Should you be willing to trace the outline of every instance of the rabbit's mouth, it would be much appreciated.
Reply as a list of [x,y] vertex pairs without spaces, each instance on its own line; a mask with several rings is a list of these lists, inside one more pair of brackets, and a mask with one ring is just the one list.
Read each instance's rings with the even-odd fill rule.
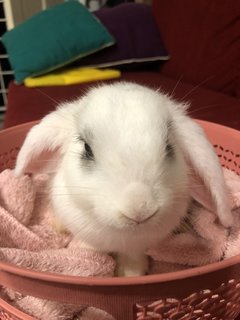
[[150,220],[157,214],[159,210],[158,209],[153,212],[149,213],[142,212],[136,213],[133,215],[128,215],[125,213],[121,212],[121,216],[125,219],[125,223],[129,226],[134,226],[141,225],[145,224]]

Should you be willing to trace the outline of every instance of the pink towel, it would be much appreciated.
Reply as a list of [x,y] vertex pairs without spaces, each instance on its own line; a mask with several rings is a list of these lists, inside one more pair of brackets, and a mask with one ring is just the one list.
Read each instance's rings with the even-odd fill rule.
[[[115,261],[109,255],[99,252],[80,248],[78,244],[72,239],[71,235],[64,233],[59,233],[54,229],[50,206],[46,196],[46,184],[49,178],[45,175],[39,175],[33,178],[27,176],[15,178],[11,170],[5,170],[0,175],[0,258],[2,261],[9,262],[22,267],[37,270],[60,273],[67,275],[96,276],[109,277],[113,276],[115,267]],[[99,320],[109,320],[114,319],[101,311],[80,306],[71,306],[21,295],[6,288],[0,291],[0,296],[7,297],[8,302],[27,313],[39,319],[50,320],[64,319]]]
[[[176,271],[198,266],[204,265],[215,262],[240,254],[240,177],[230,170],[224,169],[225,180],[229,191],[232,213],[234,217],[234,225],[229,229],[225,228],[217,222],[216,214],[204,208],[197,203],[193,204],[192,208],[188,215],[188,220],[182,224],[177,232],[170,236],[162,242],[162,245],[148,250],[148,254],[152,257],[151,266],[151,273],[160,273],[170,271]],[[208,202],[205,206],[209,207]]]
[[[21,267],[44,271],[55,272],[67,275],[94,276],[114,276],[115,262],[113,258],[106,254],[82,248],[73,240],[70,234],[57,232],[53,226],[51,209],[46,196],[47,175],[39,175],[35,177],[26,176],[15,178],[11,170],[5,170],[0,175],[0,260],[13,263]],[[159,273],[180,270],[213,262],[240,254],[240,178],[233,172],[224,169],[225,178],[228,186],[235,223],[229,231],[217,223],[215,214],[205,209],[197,203],[193,203],[187,219],[175,232],[158,247],[149,249],[147,253],[150,257],[150,268],[149,273]],[[28,296],[23,296],[5,288],[0,291],[0,296],[7,298],[8,302],[35,317],[42,319],[54,320],[58,319],[105,320],[114,320],[111,316],[102,311],[92,308],[86,308],[79,306],[66,305],[55,302],[43,300]],[[207,201],[207,196],[204,203],[209,209]]]

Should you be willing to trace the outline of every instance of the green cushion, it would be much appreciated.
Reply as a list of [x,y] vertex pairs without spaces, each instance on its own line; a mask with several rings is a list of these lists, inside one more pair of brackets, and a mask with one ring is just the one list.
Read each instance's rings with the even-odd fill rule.
[[8,32],[3,35],[2,40],[8,54],[10,63],[15,74],[15,79],[17,83],[22,83],[25,78],[42,74],[63,66],[75,60],[114,44],[114,39],[104,26],[82,5],[77,1],[68,1],[61,4],[40,12]]

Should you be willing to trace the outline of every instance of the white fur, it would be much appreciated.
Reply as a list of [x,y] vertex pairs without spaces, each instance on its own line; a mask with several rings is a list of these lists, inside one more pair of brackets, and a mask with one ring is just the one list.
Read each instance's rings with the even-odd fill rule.
[[[146,267],[146,260],[144,253],[147,248],[155,245],[176,228],[186,213],[190,197],[189,174],[191,166],[204,181],[211,195],[220,220],[225,225],[230,225],[231,218],[224,181],[218,159],[200,127],[184,113],[185,106],[177,103],[165,95],[142,86],[130,83],[120,82],[115,84],[102,86],[91,90],[85,97],[62,106],[56,111],[45,117],[40,124],[31,130],[19,154],[15,171],[18,175],[28,171],[33,161],[41,158],[41,153],[51,151],[50,157],[55,159],[55,174],[52,182],[51,197],[57,219],[87,246],[100,250],[119,253],[122,257],[118,260],[124,265],[119,267],[120,275],[144,274]],[[84,161],[81,157],[84,151],[84,143],[76,137],[80,136],[88,141],[94,153],[94,161]],[[166,155],[167,139],[174,148],[174,158]],[[45,170],[49,169],[51,162],[45,161]]]

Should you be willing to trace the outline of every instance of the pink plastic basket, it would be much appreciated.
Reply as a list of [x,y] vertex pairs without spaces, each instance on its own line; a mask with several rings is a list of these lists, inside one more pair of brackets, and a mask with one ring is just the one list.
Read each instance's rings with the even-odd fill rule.
[[[61,302],[93,306],[106,311],[118,320],[149,320],[153,319],[184,320],[199,320],[203,319],[216,320],[234,320],[240,313],[240,255],[230,259],[209,265],[178,272],[156,275],[128,278],[88,278],[58,275],[28,270],[0,262],[0,285],[13,289],[23,294]],[[240,174],[240,132],[223,126],[203,121],[199,121],[206,131],[218,154],[222,165]],[[19,149],[28,130],[35,123],[28,123],[0,132],[0,169],[12,168]],[[16,309],[0,299],[0,319],[16,319],[33,320],[33,318]]]

